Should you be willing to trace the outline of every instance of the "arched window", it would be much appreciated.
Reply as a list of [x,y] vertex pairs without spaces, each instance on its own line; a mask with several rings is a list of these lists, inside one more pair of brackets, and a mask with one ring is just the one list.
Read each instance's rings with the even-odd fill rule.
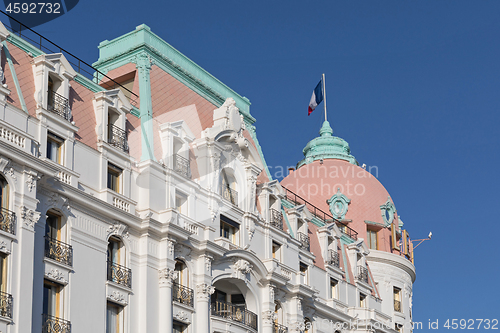
[[14,226],[15,217],[14,213],[9,210],[9,186],[7,181],[0,175],[0,202],[1,206],[0,211],[0,230],[2,230],[13,234],[15,233]]
[[1,175],[0,178],[0,198],[1,208],[4,209],[8,209],[9,207],[9,186],[7,181]]
[[131,288],[131,278],[132,274],[129,268],[125,267],[126,259],[126,252],[125,247],[122,241],[119,237],[115,236],[111,236],[108,240],[107,257],[107,265],[108,269],[107,276],[108,281],[123,285]]
[[221,174],[221,194],[223,198],[230,202],[234,205],[238,205],[238,199],[237,184],[234,176],[231,172],[226,169],[224,169]]
[[193,290],[189,288],[189,273],[188,268],[184,261],[180,260],[181,259],[176,259],[175,268],[177,275],[173,288],[173,300],[186,305],[193,306],[194,298],[194,294]]
[[287,328],[284,325],[283,310],[280,302],[276,301],[275,302],[275,306],[274,313],[275,311],[274,329],[273,333],[274,332],[278,333],[287,332]]

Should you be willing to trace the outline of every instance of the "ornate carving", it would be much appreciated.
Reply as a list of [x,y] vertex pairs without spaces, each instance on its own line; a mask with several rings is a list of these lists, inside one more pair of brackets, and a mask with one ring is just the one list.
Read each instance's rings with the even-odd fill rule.
[[118,222],[114,224],[109,226],[107,232],[107,238],[112,235],[115,235],[126,238],[129,238],[128,228],[129,227],[121,223]]
[[7,169],[6,168],[5,174],[9,176],[13,179],[14,182],[17,182],[17,176],[15,174],[14,169],[15,168],[11,167]]
[[275,292],[276,286],[271,284],[269,286],[270,298],[270,302],[273,303],[274,303],[275,299]]
[[266,310],[262,312],[262,318],[264,321],[264,322],[268,324],[268,323],[275,322],[277,318],[277,314],[272,310]]
[[249,241],[251,241],[255,233],[256,227],[255,228],[255,223],[251,218],[247,218],[247,227],[249,239]]
[[0,252],[7,253],[7,254],[10,253],[10,250],[7,243],[5,241],[1,241],[0,244]]
[[205,299],[209,299],[209,298],[215,291],[215,287],[207,284],[205,283],[203,283],[198,285],[197,284],[196,289],[198,298]]
[[178,274],[178,272],[169,268],[159,269],[159,281],[160,285],[171,285],[173,280],[174,280],[177,278]]
[[52,269],[52,270],[46,273],[46,277],[55,281],[59,282],[63,284],[67,284],[68,282],[65,278],[65,274],[57,269]]
[[175,243],[176,243],[175,239],[169,238],[167,241],[168,254],[169,258],[173,258],[175,250]]
[[244,274],[247,274],[251,272],[253,267],[249,262],[243,259],[238,259],[234,264],[234,266],[233,266],[236,271],[239,271]]
[[26,206],[21,206],[20,209],[20,215],[23,222],[23,225],[30,230],[34,231],[34,227],[40,216],[40,212],[28,209]]
[[114,292],[107,296],[107,298],[118,303],[123,304],[128,304],[127,299],[127,297],[123,294],[117,291],[114,291]]
[[180,310],[182,311],[177,312],[174,316],[174,318],[183,322],[189,323],[189,314],[184,311]]
[[180,258],[178,257],[186,258],[190,255],[191,251],[191,248],[182,244],[174,244],[174,258]]
[[213,257],[205,254],[206,255],[202,255],[205,261],[205,268],[208,275],[211,275],[211,264],[213,260]]
[[41,178],[33,174],[29,173],[26,178],[26,183],[29,191],[32,192],[33,190],[36,186],[37,181]]
[[305,323],[300,321],[295,321],[297,322],[290,323],[289,326],[291,330],[291,331],[300,332],[304,331],[306,327],[305,328]]

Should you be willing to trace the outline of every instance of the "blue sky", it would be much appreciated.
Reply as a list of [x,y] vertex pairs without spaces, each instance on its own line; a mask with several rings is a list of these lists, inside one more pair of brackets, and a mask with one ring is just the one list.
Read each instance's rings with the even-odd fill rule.
[[294,166],[302,157],[302,149],[309,140],[317,136],[322,120],[322,112],[317,110],[307,118],[307,106],[312,92],[322,73],[326,74],[329,119],[336,135],[348,140],[353,154],[360,163],[378,167],[380,180],[388,190],[412,238],[425,238],[430,230],[434,237],[416,250],[417,279],[414,287],[414,321],[440,320],[440,329],[446,319],[500,319],[498,282],[500,273],[496,242],[500,231],[498,193],[500,183],[496,168],[499,164],[500,84],[500,1],[442,1],[438,0],[400,1],[190,1],[81,1],[70,13],[34,29],[90,63],[98,59],[98,42],[125,34],[144,22],[158,35],[236,91],[252,101],[251,113],[257,120],[257,133],[268,164],[274,166]]

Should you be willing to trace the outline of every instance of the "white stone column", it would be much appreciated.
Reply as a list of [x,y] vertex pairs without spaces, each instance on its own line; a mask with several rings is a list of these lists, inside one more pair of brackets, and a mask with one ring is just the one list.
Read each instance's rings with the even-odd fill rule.
[[210,333],[210,310],[209,308],[211,295],[215,292],[215,287],[205,283],[196,285],[197,301],[197,305],[196,309],[197,313],[197,318],[196,333]]
[[270,284],[268,285],[269,293],[263,293],[263,309],[261,319],[262,317],[262,333],[273,333],[273,326],[276,319],[276,314],[274,311],[275,303],[274,305],[275,297],[275,292],[276,286]]
[[160,270],[159,271],[159,333],[168,332],[172,332],[173,322],[172,297],[172,288],[173,282],[177,277],[178,273],[174,270],[169,268],[165,268]]

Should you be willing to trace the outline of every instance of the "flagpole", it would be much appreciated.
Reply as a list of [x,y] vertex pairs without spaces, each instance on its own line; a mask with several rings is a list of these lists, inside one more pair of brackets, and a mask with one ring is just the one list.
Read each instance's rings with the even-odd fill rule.
[[327,114],[326,101],[326,97],[325,80],[325,74],[323,73],[322,75],[323,89],[324,108],[325,117],[325,121],[327,121]]

